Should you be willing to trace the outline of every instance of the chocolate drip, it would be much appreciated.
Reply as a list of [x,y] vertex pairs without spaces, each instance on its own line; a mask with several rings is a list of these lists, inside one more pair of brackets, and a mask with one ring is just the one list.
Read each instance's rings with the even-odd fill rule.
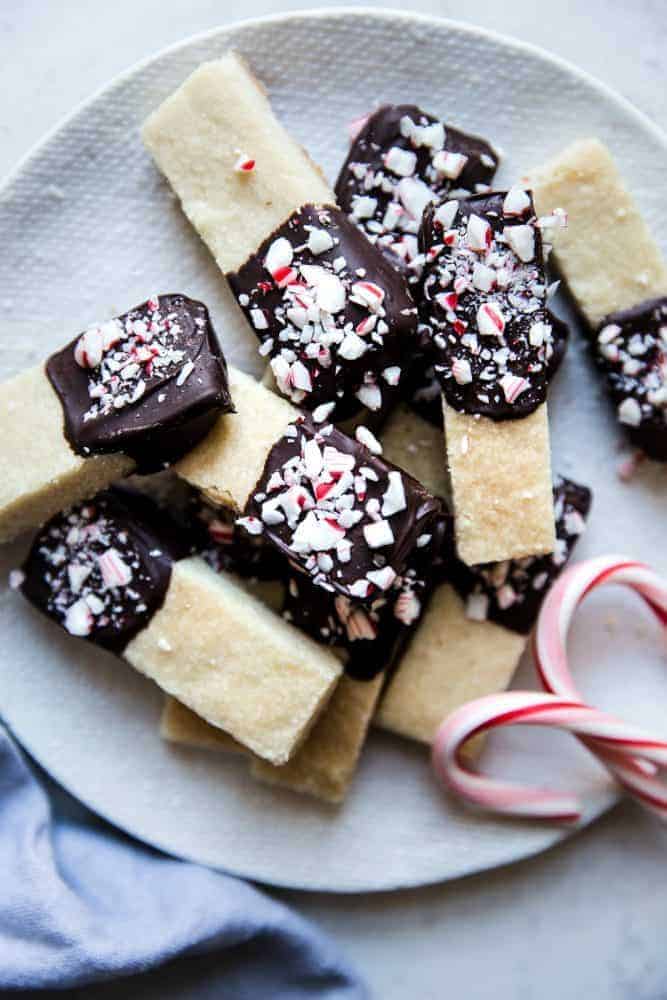
[[611,314],[603,320],[594,337],[593,346],[596,363],[605,376],[618,417],[634,444],[652,458],[661,461],[667,461],[667,296],[644,302],[629,309]]
[[547,289],[541,237],[530,195],[517,189],[475,196],[463,201],[451,201],[425,209],[419,241],[426,258],[424,273],[420,339],[435,358],[435,369],[449,404],[455,409],[500,420],[524,418],[545,401],[549,377],[553,371],[554,339],[553,324],[546,310]]
[[422,262],[418,250],[416,236],[426,201],[440,202],[453,192],[462,198],[491,184],[498,164],[498,155],[486,141],[448,126],[415,105],[383,105],[370,116],[353,142],[335,185],[336,199],[341,208],[362,231],[412,283],[418,280]]
[[528,634],[536,621],[543,598],[571,555],[579,536],[583,532],[592,502],[592,495],[590,489],[560,476],[554,484],[554,507],[557,540],[555,552],[548,555],[470,567],[456,559],[452,563],[451,582],[466,604],[467,616],[475,620],[490,620],[521,634]]
[[328,407],[327,415],[340,421],[360,412],[365,407],[379,415],[387,411],[397,397],[406,354],[415,349],[416,311],[404,280],[336,207],[306,205],[269,236],[238,272],[227,276],[233,291],[262,345],[259,351],[269,359],[279,390],[296,404],[311,410],[323,405]]
[[179,459],[206,435],[221,413],[234,411],[228,387],[226,363],[205,305],[177,293],[153,298],[114,320],[90,329],[47,360],[46,373],[63,406],[65,436],[75,452],[85,455],[122,451],[135,459],[140,472],[154,471]]
[[262,475],[239,521],[250,533],[262,535],[310,576],[317,585],[352,599],[366,601],[392,585],[396,576],[402,575],[421,535],[429,533],[442,505],[413,478],[372,453],[368,448],[330,425],[318,427],[309,416],[291,427],[270,451]]
[[172,562],[187,556],[190,550],[174,522],[145,496],[128,490],[112,489],[57,515],[44,526],[35,538],[23,568],[22,592],[37,608],[71,633],[120,654],[131,640],[145,627],[163,603],[170,582]]

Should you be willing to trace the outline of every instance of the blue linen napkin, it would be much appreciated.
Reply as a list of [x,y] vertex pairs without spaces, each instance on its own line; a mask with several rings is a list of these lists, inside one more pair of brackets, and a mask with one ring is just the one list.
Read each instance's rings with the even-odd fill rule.
[[322,997],[333,1000],[365,1000],[366,990],[327,938],[295,913],[238,879],[170,858],[123,835],[89,813],[42,775],[39,780],[0,722],[0,990],[67,989],[144,972],[178,957],[213,954],[221,959],[207,964],[207,986],[221,990],[216,995],[242,1000],[310,1000]]

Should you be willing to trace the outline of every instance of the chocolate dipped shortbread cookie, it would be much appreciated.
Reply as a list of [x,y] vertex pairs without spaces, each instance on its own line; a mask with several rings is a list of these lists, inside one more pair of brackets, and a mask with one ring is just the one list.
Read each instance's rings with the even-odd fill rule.
[[[444,717],[468,700],[505,689],[515,671],[548,588],[564,566],[585,526],[592,498],[589,489],[559,477],[552,488],[552,503],[557,532],[556,545],[553,554],[473,567],[453,558],[444,565],[445,580],[438,585],[429,601],[418,629],[413,633],[379,706],[375,721],[381,727],[420,742],[430,743]],[[434,458],[433,437],[436,430],[406,409],[396,414],[387,427],[384,438],[387,454],[408,467],[436,492],[443,484],[443,471]]]
[[145,143],[179,197],[186,214],[213,253],[260,342],[260,353],[268,359],[280,391],[297,404],[337,420],[367,409],[381,417],[396,396],[403,371],[401,359],[415,339],[416,313],[404,279],[363,236],[336,205],[335,197],[320,172],[275,118],[264,92],[239,56],[230,52],[220,60],[203,65],[150,116],[143,129]]
[[509,191],[477,195],[465,200],[452,199],[426,208],[420,232],[421,246],[426,258],[422,285],[420,340],[433,359],[434,371],[441,384],[446,454],[458,554],[469,564],[550,552],[555,544],[551,490],[550,454],[546,404],[547,384],[553,368],[556,332],[547,312],[547,287],[539,222],[535,216],[530,193],[514,187]]
[[603,373],[619,420],[633,443],[653,459],[667,460],[667,329],[664,297],[667,293],[667,266],[638,208],[626,188],[608,149],[597,140],[587,139],[573,144],[545,165],[529,172],[539,212],[552,203],[563,207],[568,217],[568,226],[553,234],[555,260],[589,329],[594,359]]
[[667,297],[661,297],[609,315],[601,323],[593,338],[593,351],[598,366],[603,373],[619,420],[636,446],[653,459],[667,462]]
[[262,536],[324,588],[355,600],[369,600],[376,591],[386,590],[405,569],[410,556],[440,511],[440,505],[416,480],[379,458],[375,437],[361,426],[355,440],[329,424],[317,424],[313,416],[302,414],[252,378],[230,368],[230,385],[238,406],[234,418],[219,420],[208,437],[176,466],[176,472],[216,505],[229,507],[242,515],[238,522],[251,536]]
[[0,540],[8,540],[21,531],[33,527],[69,503],[75,502],[132,471],[149,472],[175,461],[205,436],[221,414],[233,411],[225,361],[207,310],[204,304],[178,294],[155,296],[121,316],[90,328],[41,365],[0,385],[0,422],[3,432],[4,473],[0,487]]
[[301,743],[330,696],[339,677],[341,666],[333,655],[270,612],[225,572],[215,573],[183,543],[183,533],[145,497],[112,490],[55,516],[37,535],[21,573],[21,591],[40,610],[71,634],[113,651],[209,723],[273,763],[285,763]]
[[441,506],[416,480],[380,457],[376,440],[363,428],[358,428],[356,441],[329,424],[317,426],[310,417],[303,417],[289,425],[282,437],[271,449],[261,475],[239,521],[251,534],[264,535],[294,564],[309,575],[314,584],[350,600],[372,601],[376,595],[390,591],[398,577],[402,577],[413,554],[430,535]]

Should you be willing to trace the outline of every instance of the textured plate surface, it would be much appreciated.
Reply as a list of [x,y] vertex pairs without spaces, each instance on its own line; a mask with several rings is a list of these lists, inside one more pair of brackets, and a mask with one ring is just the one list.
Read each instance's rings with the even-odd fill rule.
[[[209,303],[229,359],[257,371],[252,338],[230,301],[219,275],[141,146],[138,129],[144,117],[199,64],[233,46],[242,51],[268,87],[278,115],[333,179],[346,147],[345,123],[381,101],[414,102],[489,139],[505,154],[498,181],[507,183],[575,138],[595,134],[610,145],[655,234],[667,233],[663,178],[667,157],[667,140],[627,103],[586,76],[537,50],[469,27],[423,17],[370,10],[337,10],[249,22],[187,41],[132,70],[84,105],[33,152],[0,191],[0,302],[0,378],[43,357],[90,322],[121,312],[154,291],[183,291]],[[118,826],[172,853],[272,884],[335,891],[378,890],[440,881],[514,860],[545,848],[567,834],[562,830],[475,818],[444,798],[431,780],[425,751],[377,733],[371,739],[349,801],[338,811],[252,783],[237,761],[162,745],[156,730],[161,701],[158,691],[122,663],[63,636],[3,587],[8,571],[25,552],[25,539],[0,553],[0,623],[5,646],[0,669],[0,711],[19,739],[64,786]],[[631,486],[617,482],[618,434],[576,338],[550,402],[556,468],[595,487],[593,519],[577,557],[621,549],[667,571],[664,537],[665,471],[647,463]],[[667,706],[667,679],[659,673],[660,643],[654,627],[632,596],[596,593],[575,623],[571,646],[584,689],[602,705],[621,707],[628,717],[660,726]],[[578,790],[588,797],[587,822],[614,802],[615,791],[588,756],[565,738],[520,730],[500,734],[486,750],[495,770]],[[518,683],[535,686],[529,663],[524,663]]]

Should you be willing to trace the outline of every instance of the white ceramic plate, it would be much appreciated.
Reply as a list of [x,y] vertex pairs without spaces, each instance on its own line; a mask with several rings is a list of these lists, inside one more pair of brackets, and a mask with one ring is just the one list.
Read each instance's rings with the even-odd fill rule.
[[[171,48],[121,77],[78,110],[27,158],[0,192],[0,303],[0,378],[29,365],[94,321],[121,312],[155,291],[182,291],[209,302],[229,359],[257,370],[254,340],[230,300],[219,274],[141,146],[138,129],[145,116],[199,64],[234,46],[244,53],[269,90],[277,113],[333,179],[346,151],[345,123],[381,101],[414,102],[491,140],[505,154],[498,181],[503,184],[577,137],[594,133],[610,145],[655,233],[667,233],[667,205],[664,194],[667,141],[647,120],[599,83],[540,51],[489,33],[442,20],[373,10],[340,10],[282,16],[221,29]],[[349,801],[340,811],[254,784],[237,760],[164,746],[157,734],[160,693],[118,660],[65,636],[5,589],[0,598],[3,653],[0,669],[0,711],[16,735],[52,775],[96,812],[145,841],[181,856],[275,885],[342,891],[389,889],[439,881],[515,860],[543,849],[567,834],[557,828],[478,819],[446,799],[433,782],[423,749],[375,733],[369,743]],[[577,557],[619,549],[667,568],[664,540],[665,472],[647,464],[632,486],[617,481],[618,436],[576,337],[550,403],[556,468],[595,487],[592,524]],[[590,600],[576,624],[572,644],[584,688],[605,705],[621,705],[630,717],[659,724],[667,706],[667,680],[658,672],[659,640],[651,622],[630,596],[614,594]],[[566,738],[517,730],[499,735],[487,749],[492,768],[577,789],[587,798],[586,822],[611,805],[616,793],[591,758]],[[25,552],[25,540],[0,554],[2,580]],[[529,663],[519,680],[534,686]]]

